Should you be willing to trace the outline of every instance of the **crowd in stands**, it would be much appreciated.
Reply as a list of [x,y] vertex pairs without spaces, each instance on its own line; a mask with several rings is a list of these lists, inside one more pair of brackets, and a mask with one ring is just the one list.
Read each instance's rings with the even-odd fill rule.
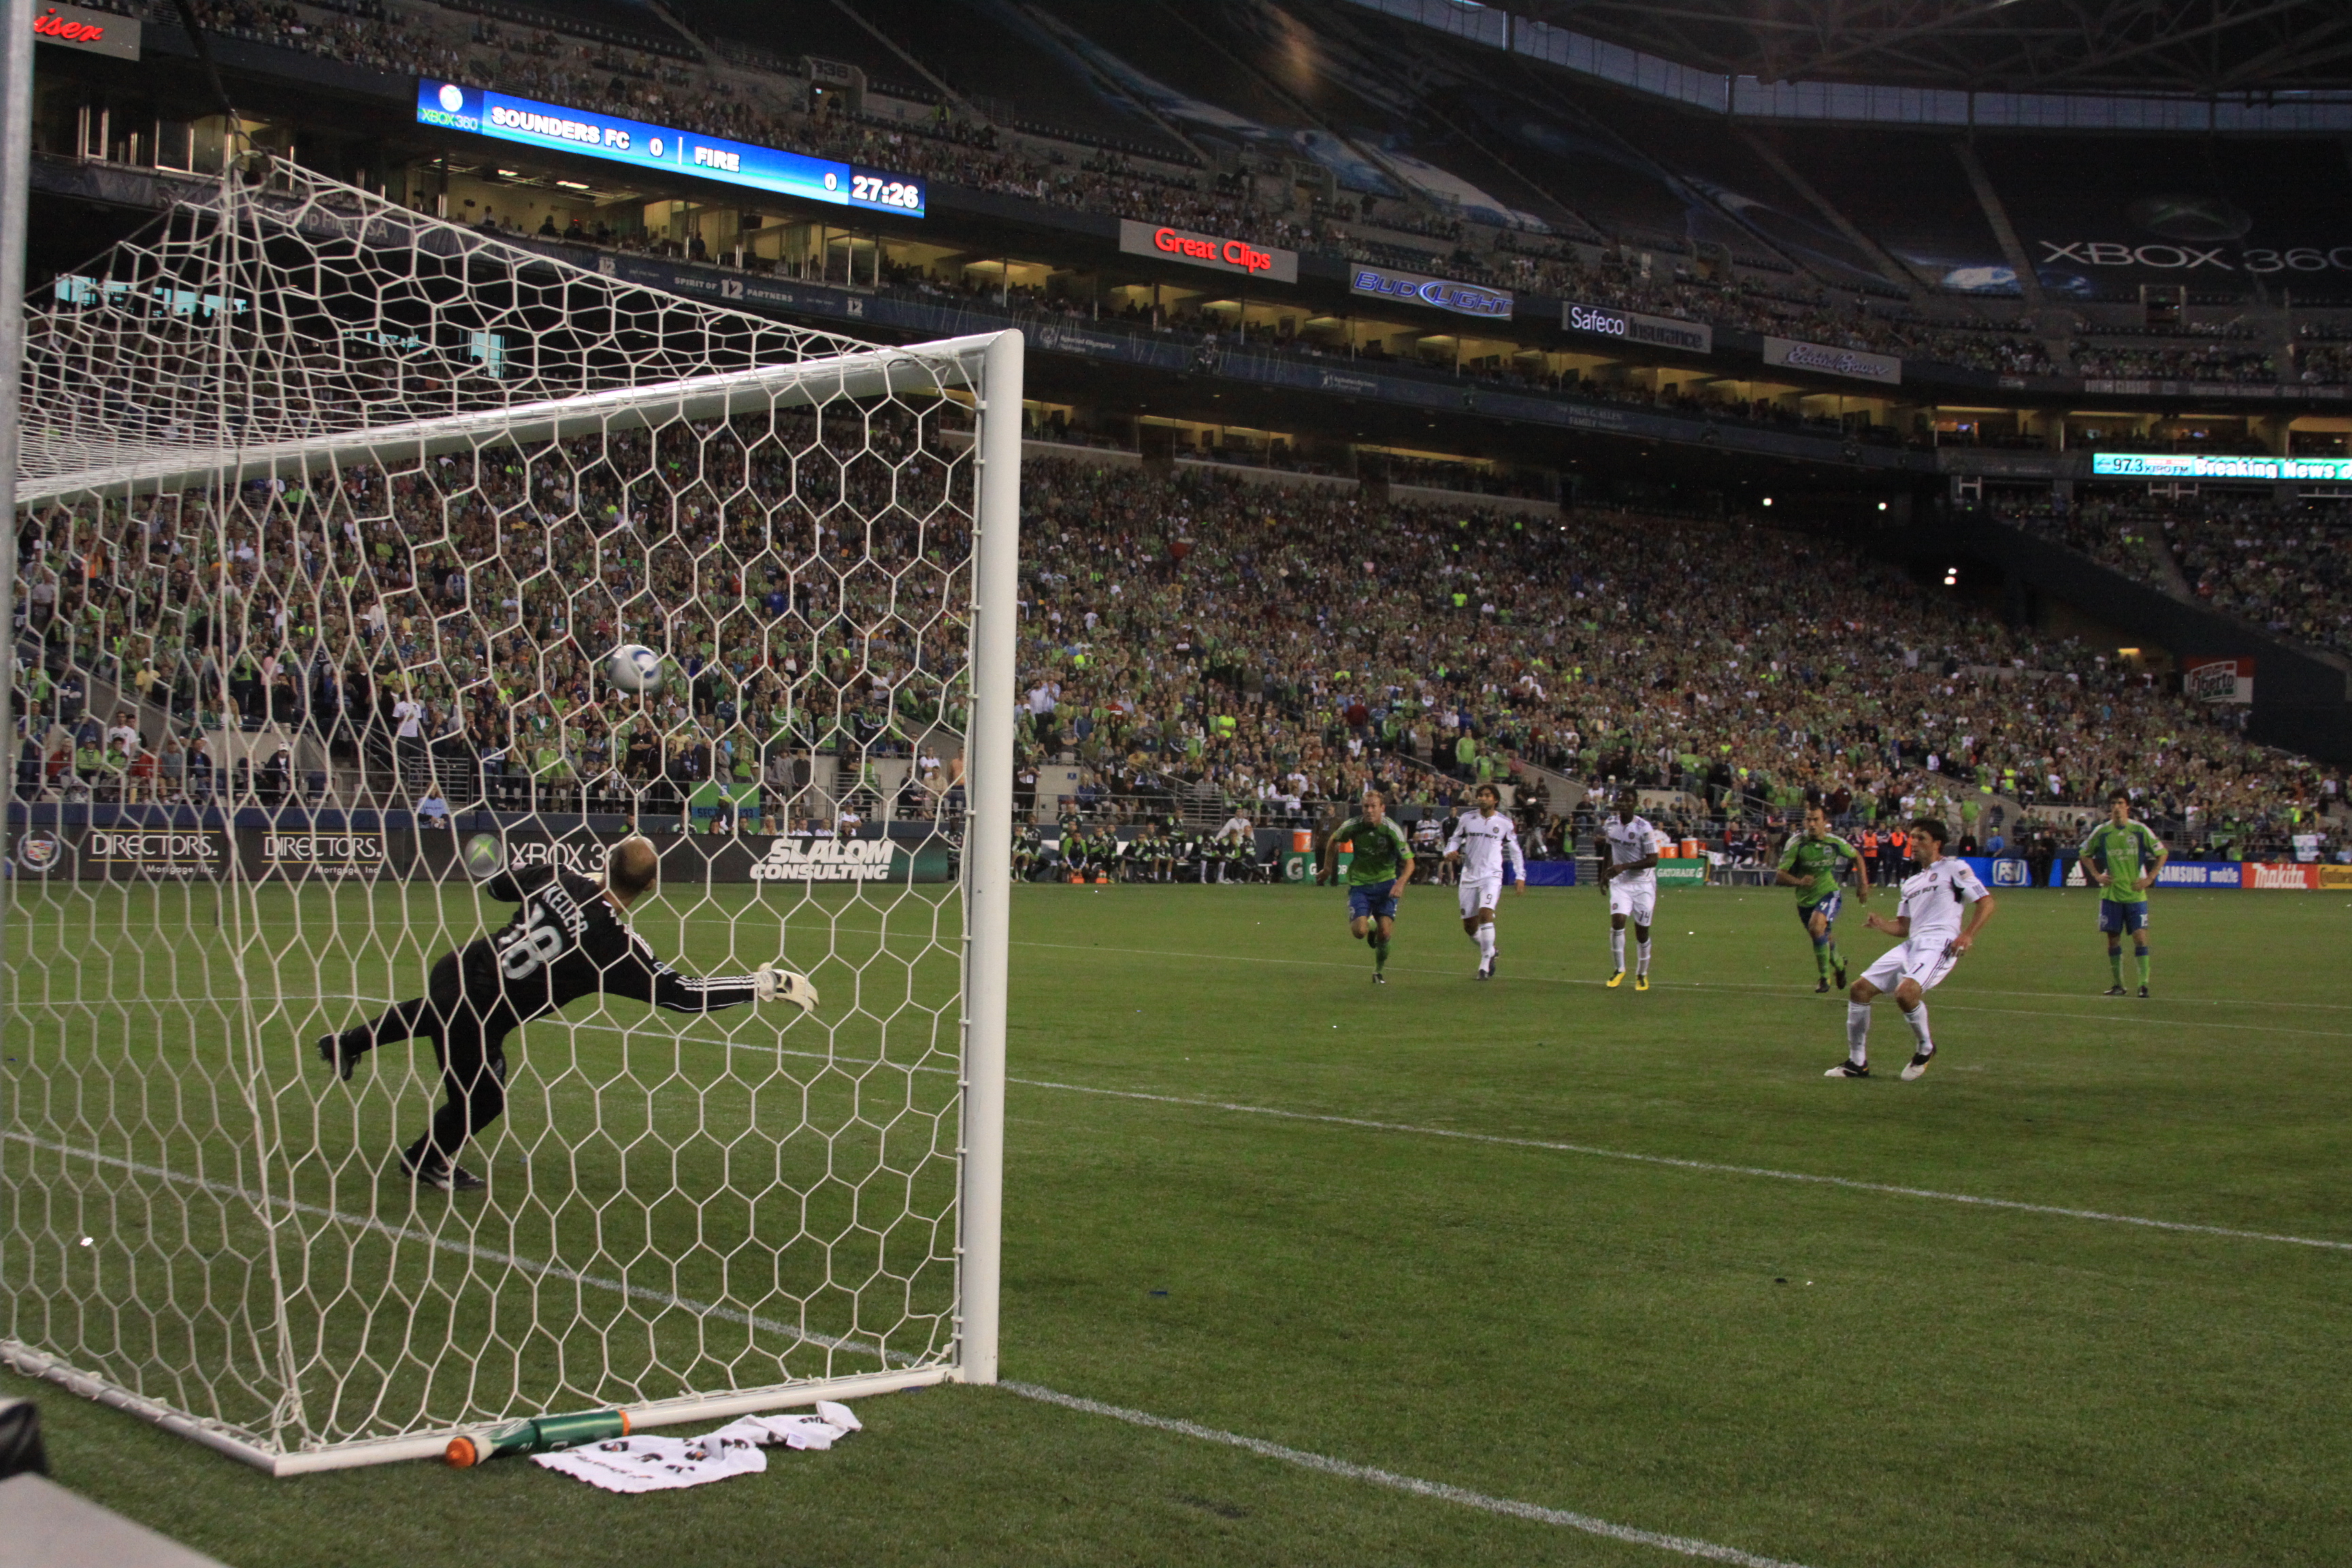
[[2071,348],[2078,373],[2084,376],[2173,380],[2210,384],[2276,384],[2279,379],[2275,356],[2263,352],[2216,343],[2190,345],[2118,346],[2077,338]]
[[[1649,311],[1865,351],[2016,374],[2052,374],[2050,354],[2029,323],[1928,321],[1905,309],[1751,278],[1699,276],[1667,255],[1648,265],[1631,245],[1595,264],[1555,237],[1477,225],[1399,199],[1351,194],[1317,203],[1308,215],[1255,200],[1247,178],[1144,161],[1078,144],[1054,147],[954,115],[944,103],[919,120],[861,118],[822,98],[812,108],[800,79],[719,62],[704,66],[414,3],[391,10],[370,0],[296,5],[284,0],[197,0],[207,23],[236,35],[377,68],[494,84],[507,91],[1063,205],[1242,237],[1257,243],[1443,274],[1465,281]],[[621,247],[662,244],[642,236],[581,234]],[[1403,247],[1378,237],[1393,233],[1430,243]]]
[[2168,500],[2128,491],[2091,490],[2068,506],[2044,500],[1996,502],[1997,514],[2054,538],[2163,592],[2178,594],[2185,587],[2196,599],[2282,636],[2342,654],[2352,654],[2352,510],[2331,502],[2280,504],[2266,493],[2233,495],[2207,489],[2197,496]]

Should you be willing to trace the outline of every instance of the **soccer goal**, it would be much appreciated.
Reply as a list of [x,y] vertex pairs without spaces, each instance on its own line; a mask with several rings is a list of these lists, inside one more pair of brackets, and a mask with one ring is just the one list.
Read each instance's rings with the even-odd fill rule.
[[[889,348],[806,331],[630,284],[624,258],[590,266],[436,220],[277,162],[187,190],[166,216],[28,304],[14,638],[20,736],[8,776],[0,1122],[0,1358],[279,1474],[436,1455],[452,1437],[515,1417],[619,1407],[645,1427],[953,1380],[994,1381],[1023,359],[1016,333]],[[372,1051],[343,1082],[314,1042],[424,988],[433,961],[508,921],[486,883],[541,865],[599,879],[613,846],[641,832],[659,848],[660,886],[628,915],[656,953],[690,977],[789,966],[815,984],[818,1008],[677,1013],[600,995],[525,1026],[507,1045],[502,1111],[465,1149],[481,1191],[421,1187],[398,1156],[443,1094],[430,1040]],[[606,656],[631,644],[661,656],[657,689],[616,687]]]

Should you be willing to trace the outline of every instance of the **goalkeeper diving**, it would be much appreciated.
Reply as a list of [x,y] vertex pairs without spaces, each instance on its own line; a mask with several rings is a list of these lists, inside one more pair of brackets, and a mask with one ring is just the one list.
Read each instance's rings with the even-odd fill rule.
[[395,1004],[373,1020],[318,1039],[318,1053],[347,1081],[359,1057],[378,1047],[423,1037],[432,1040],[446,1095],[425,1132],[403,1150],[402,1165],[416,1184],[444,1191],[478,1190],[485,1182],[455,1163],[458,1149],[502,1113],[505,1104],[505,1039],[519,1026],[589,995],[625,996],[675,1012],[706,1013],[756,1001],[784,1001],[812,1013],[819,998],[806,977],[765,964],[751,974],[690,979],[669,967],[625,921],[627,910],[654,889],[658,878],[659,855],[649,839],[634,836],[612,847],[604,883],[548,866],[501,871],[483,886],[488,898],[520,906],[506,926],[441,956],[431,970],[425,996]]

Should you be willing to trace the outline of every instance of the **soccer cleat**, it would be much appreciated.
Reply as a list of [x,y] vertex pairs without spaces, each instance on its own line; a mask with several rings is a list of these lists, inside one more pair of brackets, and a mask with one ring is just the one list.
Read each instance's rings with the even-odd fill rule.
[[2148,999],[2150,995],[2149,986],[2143,984],[2138,987],[2137,995],[2138,999]]
[[1933,1060],[1934,1053],[1932,1049],[1916,1054],[1899,1075],[1903,1081],[1913,1081],[1923,1076]]
[[1834,985],[1841,991],[1848,987],[1848,970],[1843,963],[1833,967]]
[[339,1079],[346,1083],[352,1079],[357,1053],[346,1054],[341,1050],[341,1037],[338,1034],[331,1034],[319,1037],[317,1047],[320,1058],[334,1068]]
[[2127,994],[2126,988],[2120,984],[2116,984],[2108,988],[2103,994],[2108,996],[2123,996]]
[[1376,984],[1386,984],[1384,973],[1377,970],[1372,977]]
[[755,973],[755,994],[761,1002],[781,1000],[798,1005],[804,1015],[813,1013],[818,1003],[818,995],[814,987],[804,976],[793,972],[780,970],[771,965],[763,965]]
[[1625,978],[1625,972],[1621,969],[1612,973],[1606,983],[1607,988],[1616,988],[1620,986]]
[[1638,992],[1646,992],[1650,987],[1650,980],[1647,973],[1641,973],[1636,975],[1634,983],[1634,989]]
[[1824,977],[1817,982],[1815,994],[1825,994],[1829,993],[1831,987],[1828,980]]
[[1839,1064],[1827,1071],[1824,1076],[1832,1079],[1865,1079],[1871,1076],[1867,1065],[1855,1065],[1849,1060]]
[[443,1192],[481,1191],[487,1184],[483,1179],[462,1167],[450,1163],[436,1152],[429,1152],[419,1162],[413,1162],[404,1151],[399,1158],[403,1169],[417,1186]]

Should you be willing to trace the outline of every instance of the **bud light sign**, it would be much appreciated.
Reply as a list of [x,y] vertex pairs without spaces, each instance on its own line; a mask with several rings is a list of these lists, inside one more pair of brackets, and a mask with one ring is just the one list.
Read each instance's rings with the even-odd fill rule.
[[1470,284],[1360,265],[1351,269],[1351,292],[1413,302],[1460,314],[1507,321],[1513,314],[1514,298],[1510,293]]

